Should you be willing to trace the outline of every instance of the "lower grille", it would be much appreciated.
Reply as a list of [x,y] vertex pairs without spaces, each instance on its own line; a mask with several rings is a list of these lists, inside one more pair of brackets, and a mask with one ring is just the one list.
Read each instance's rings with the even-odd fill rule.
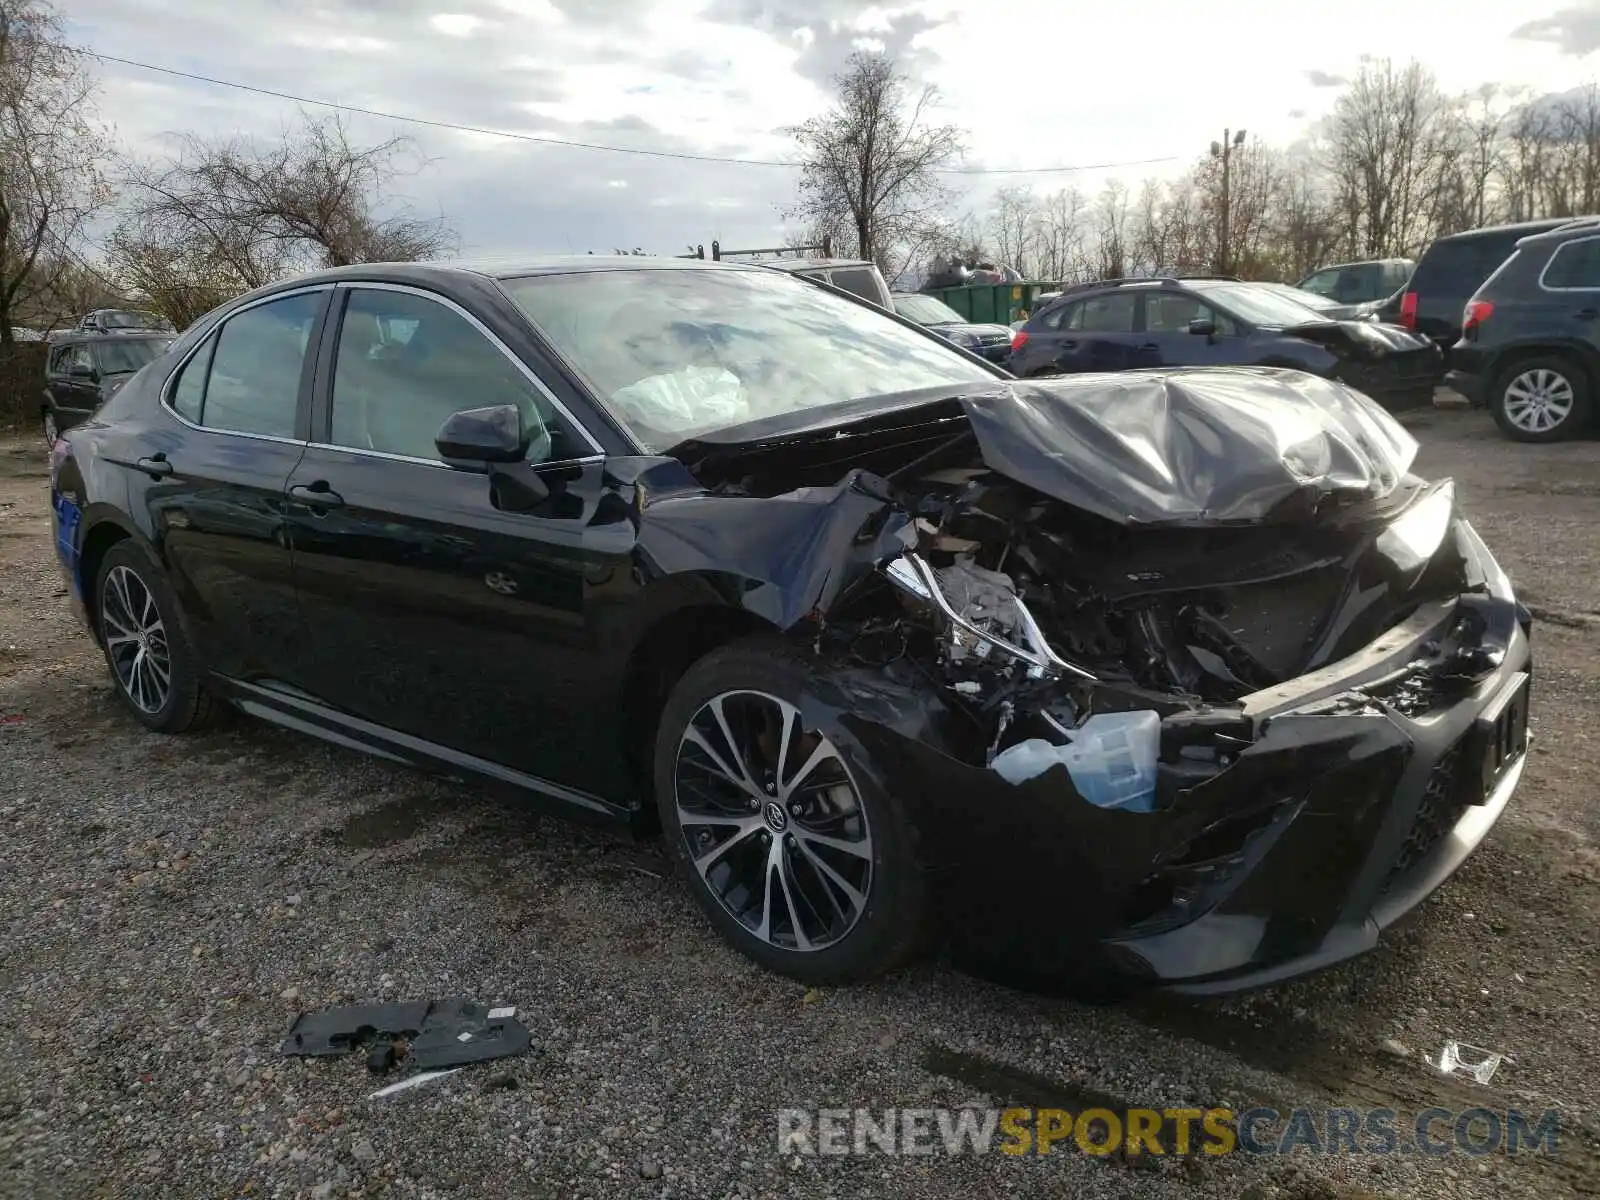
[[1461,742],[1447,751],[1435,765],[1430,773],[1423,797],[1408,835],[1400,850],[1390,876],[1391,883],[1422,861],[1458,823],[1475,798],[1465,794],[1461,772]]

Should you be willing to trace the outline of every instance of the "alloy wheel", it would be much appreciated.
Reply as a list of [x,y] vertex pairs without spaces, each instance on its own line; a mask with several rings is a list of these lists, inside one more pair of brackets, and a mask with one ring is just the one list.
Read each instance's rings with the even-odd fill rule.
[[160,712],[171,694],[171,657],[164,624],[151,591],[132,569],[118,564],[106,576],[101,595],[100,616],[107,652],[117,679],[125,694],[141,711],[152,714]]
[[1507,422],[1526,433],[1547,433],[1566,421],[1573,411],[1575,399],[1572,383],[1559,372],[1545,367],[1537,367],[1518,374],[1507,386],[1503,399],[1503,409]]
[[807,727],[796,706],[757,690],[720,693],[699,707],[680,738],[674,769],[676,813],[692,869],[722,906],[754,936],[780,949],[809,953],[834,944],[850,932],[865,911],[872,882],[873,844],[859,792],[839,752],[825,735]]

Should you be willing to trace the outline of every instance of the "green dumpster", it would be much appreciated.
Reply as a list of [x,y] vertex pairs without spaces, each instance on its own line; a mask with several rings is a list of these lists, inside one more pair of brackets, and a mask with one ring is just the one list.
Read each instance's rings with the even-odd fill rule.
[[1024,281],[1018,283],[989,285],[983,284],[930,289],[927,293],[942,301],[970,322],[1006,325],[1022,318],[1031,308],[1036,297],[1041,293],[1061,290],[1060,282]]

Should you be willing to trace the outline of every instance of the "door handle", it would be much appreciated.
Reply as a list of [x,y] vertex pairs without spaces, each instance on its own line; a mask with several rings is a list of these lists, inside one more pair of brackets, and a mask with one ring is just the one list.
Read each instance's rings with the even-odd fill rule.
[[137,459],[134,465],[140,470],[157,479],[171,475],[174,469],[164,453],[159,452],[153,455]]
[[1600,316],[1600,310],[1593,308],[1586,308],[1578,311],[1574,314],[1575,318],[1583,320],[1593,320]]
[[289,498],[314,508],[327,509],[343,506],[344,499],[324,480],[316,480],[311,483],[291,485],[288,489]]
[[1148,342],[1140,345],[1139,348],[1142,351],[1155,351],[1160,349],[1159,344],[1152,342]]

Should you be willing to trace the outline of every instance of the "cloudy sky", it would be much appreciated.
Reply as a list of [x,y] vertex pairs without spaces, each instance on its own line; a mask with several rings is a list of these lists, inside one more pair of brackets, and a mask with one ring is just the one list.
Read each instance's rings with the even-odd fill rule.
[[[1167,159],[1171,161],[1068,173],[966,175],[955,179],[975,208],[998,183],[1026,182],[1045,191],[1070,183],[1092,192],[1112,173],[1133,180],[1179,170],[1227,125],[1285,144],[1305,134],[1365,55],[1424,61],[1451,91],[1492,81],[1537,92],[1563,90],[1600,77],[1600,0],[1357,0],[1214,4],[1172,0],[1079,4],[984,0],[875,4],[857,0],[139,0],[57,0],[74,42],[102,53],[276,91],[428,120],[635,149],[782,162],[792,153],[782,130],[827,107],[829,80],[855,45],[887,49],[944,95],[940,117],[968,131],[967,168],[994,171]],[[469,254],[641,247],[663,253],[719,237],[729,246],[774,245],[795,173],[782,165],[736,165],[577,149],[351,116],[354,136],[375,141],[403,132],[414,138],[428,165],[401,182],[398,202],[447,218]],[[297,115],[288,101],[102,62],[103,110],[126,145],[158,151],[171,132],[274,134]]]

